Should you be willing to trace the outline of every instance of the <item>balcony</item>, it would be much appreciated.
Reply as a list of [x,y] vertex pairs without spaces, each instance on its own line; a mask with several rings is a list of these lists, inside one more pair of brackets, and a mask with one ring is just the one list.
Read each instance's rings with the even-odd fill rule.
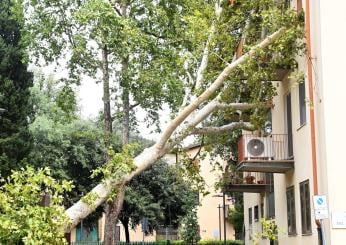
[[269,190],[271,185],[269,184],[271,183],[269,178],[268,178],[267,174],[263,173],[253,172],[243,173],[244,178],[238,178],[232,179],[226,186],[226,190],[225,188],[226,193],[233,192],[258,193],[261,193]]
[[292,151],[292,144],[289,142],[293,142],[289,138],[287,134],[277,134],[264,137],[259,137],[255,135],[245,134],[239,139],[238,146],[238,161],[237,170],[243,172],[257,172],[280,173],[284,173],[293,169],[294,169],[294,161]]

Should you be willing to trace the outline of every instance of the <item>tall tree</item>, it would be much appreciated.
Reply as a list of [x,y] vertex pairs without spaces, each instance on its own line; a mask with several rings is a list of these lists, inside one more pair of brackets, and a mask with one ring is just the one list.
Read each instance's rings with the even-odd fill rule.
[[14,12],[14,7],[11,0],[5,0],[0,2],[0,92],[0,108],[5,109],[0,116],[0,172],[2,176],[6,176],[10,173],[11,169],[15,169],[21,166],[21,161],[26,157],[30,150],[31,146],[31,137],[28,130],[28,124],[32,117],[33,110],[30,98],[30,93],[29,89],[33,83],[32,74],[27,71],[27,57],[25,47],[22,41],[22,35],[21,30],[23,23],[19,20]]
[[[29,1],[35,10],[30,14],[27,22],[33,42],[34,53],[43,55],[47,61],[56,60],[60,57],[67,59],[71,76],[79,80],[81,71],[103,82],[104,117],[106,145],[112,133],[112,119],[110,102],[113,91],[121,120],[122,140],[124,145],[130,143],[131,120],[136,118],[134,112],[135,106],[140,106],[148,112],[148,124],[158,119],[158,111],[164,103],[168,103],[171,108],[176,108],[181,102],[183,94],[182,87],[183,81],[178,77],[183,76],[183,66],[177,66],[176,63],[183,62],[179,56],[181,49],[187,49],[189,44],[186,39],[183,29],[184,21],[183,17],[198,8],[202,10],[205,4],[197,4],[179,0],[174,2],[161,1],[155,2],[144,0],[136,2],[132,1],[115,1],[110,4],[104,0],[89,0],[79,1],[71,0],[63,2],[54,0],[42,0],[40,1]],[[106,224],[106,244],[111,244],[115,234],[114,225],[116,218],[121,207],[122,199],[107,207]],[[54,36],[46,34],[54,31]],[[63,56],[71,51],[71,55]],[[55,18],[50,17],[56,14]]]

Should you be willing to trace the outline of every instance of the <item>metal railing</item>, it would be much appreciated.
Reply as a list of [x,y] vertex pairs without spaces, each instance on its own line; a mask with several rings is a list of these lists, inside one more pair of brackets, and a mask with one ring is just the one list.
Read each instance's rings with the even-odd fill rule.
[[232,183],[230,184],[269,184],[269,179],[268,181],[267,176],[265,173],[255,172],[241,172],[243,173],[239,173],[239,174],[236,178],[232,178],[230,182]]
[[287,134],[274,134],[269,136],[261,137],[255,135],[249,134],[245,134],[241,136],[238,142],[238,161],[240,162],[248,160],[266,160],[270,161],[275,160],[287,160],[292,159],[293,156],[290,156],[289,151],[290,146],[288,136]]

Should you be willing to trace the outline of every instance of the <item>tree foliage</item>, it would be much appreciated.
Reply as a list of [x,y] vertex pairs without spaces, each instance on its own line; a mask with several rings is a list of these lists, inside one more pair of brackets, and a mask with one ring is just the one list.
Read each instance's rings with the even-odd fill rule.
[[199,228],[197,215],[197,211],[194,209],[193,209],[189,211],[189,212],[182,220],[180,231],[181,238],[188,244],[197,244],[197,243],[200,239]]
[[28,129],[28,124],[33,115],[33,110],[30,98],[30,92],[29,90],[33,83],[32,74],[27,71],[27,57],[25,47],[22,42],[21,28],[23,23],[18,20],[13,12],[13,6],[12,1],[8,0],[0,1],[0,94],[0,108],[7,110],[0,114],[0,172],[4,177],[11,173],[11,169],[18,169],[21,165],[21,161],[26,157],[30,150],[32,141]]
[[66,200],[65,205],[70,205],[82,195],[82,193],[86,193],[101,179],[97,178],[93,179],[90,177],[93,170],[103,164],[105,148],[103,142],[103,133],[93,121],[80,119],[77,115],[74,90],[63,82],[45,78],[38,75],[38,79],[31,91],[35,110],[36,118],[30,125],[30,129],[33,139],[33,148],[29,156],[29,163],[37,167],[41,167],[46,166],[51,168],[54,177],[58,179],[65,179],[73,182],[76,187]]
[[[184,60],[180,52],[191,48],[191,43],[189,39],[193,36],[192,29],[188,33],[186,22],[192,21],[189,16],[195,11],[203,13],[204,9],[211,9],[204,1],[192,2],[179,0],[174,2],[164,1],[153,2],[148,0],[134,1],[114,1],[110,2],[105,0],[70,0],[66,1],[48,0],[28,1],[28,3],[35,11],[28,11],[27,25],[28,37],[31,41],[33,56],[42,57],[47,61],[53,61],[63,57],[67,62],[71,77],[79,80],[81,74],[86,74],[96,79],[96,81],[101,81],[100,73],[102,65],[101,50],[106,48],[109,60],[110,75],[113,93],[117,106],[122,107],[121,92],[126,89],[130,94],[132,105],[139,105],[148,111],[148,119],[158,119],[157,109],[162,108],[163,103],[167,103],[173,108],[177,108],[181,104],[183,96],[183,82],[180,78],[185,76],[184,69]],[[123,68],[125,61],[127,69]]]
[[[22,244],[33,245],[44,244],[60,245],[66,243],[64,236],[63,227],[68,221],[68,217],[64,213],[64,209],[62,205],[63,199],[63,192],[70,191],[72,186],[70,182],[64,181],[59,182],[50,176],[53,174],[49,168],[36,169],[28,167],[19,171],[13,171],[11,175],[6,179],[1,179],[0,196],[0,244]],[[43,194],[50,195],[50,202],[49,206],[42,206]]]

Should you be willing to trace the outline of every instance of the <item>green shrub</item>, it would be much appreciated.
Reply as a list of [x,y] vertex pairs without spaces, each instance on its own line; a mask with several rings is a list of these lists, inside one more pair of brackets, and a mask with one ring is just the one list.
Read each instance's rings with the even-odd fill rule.
[[[62,205],[63,197],[63,192],[71,190],[71,183],[66,181],[60,182],[56,181],[51,175],[50,168],[36,169],[30,167],[17,171],[13,171],[11,175],[5,179],[0,179],[0,244],[14,244],[37,245],[59,245],[66,244],[62,227],[68,222],[68,218],[65,216],[64,209]],[[43,199],[44,191],[50,198],[50,202],[49,206],[43,205]]]
[[[223,241],[217,240],[202,240],[198,242],[198,245],[224,245],[224,241],[222,240]],[[226,243],[226,245],[243,245],[244,243],[243,241],[231,240],[227,240]]]

